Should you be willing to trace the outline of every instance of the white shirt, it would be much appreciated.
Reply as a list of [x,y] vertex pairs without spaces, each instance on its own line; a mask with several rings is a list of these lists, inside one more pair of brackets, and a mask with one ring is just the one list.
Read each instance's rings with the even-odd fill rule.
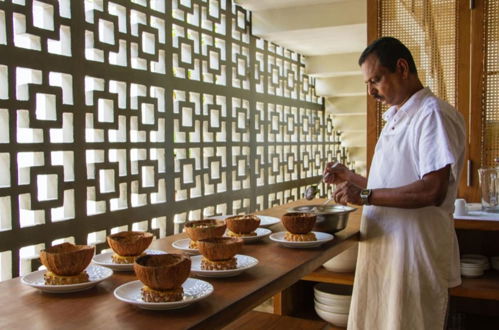
[[361,240],[349,321],[349,329],[443,329],[449,288],[460,284],[459,253],[452,215],[458,183],[464,160],[465,131],[463,118],[452,106],[437,97],[426,87],[416,93],[399,109],[392,107],[382,117],[387,121],[377,143],[368,181],[368,189],[393,188],[403,186],[419,180],[426,174],[451,164],[451,174],[447,194],[442,205],[412,209],[372,206],[365,206],[361,226]]

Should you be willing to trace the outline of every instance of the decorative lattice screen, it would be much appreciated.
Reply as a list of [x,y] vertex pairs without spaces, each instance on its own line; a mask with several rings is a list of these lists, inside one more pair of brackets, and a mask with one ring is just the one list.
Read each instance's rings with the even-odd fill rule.
[[[379,36],[392,36],[398,38],[410,49],[415,61],[419,76],[424,86],[428,86],[435,94],[455,106],[456,102],[456,17],[457,9],[455,0],[378,0],[378,26]],[[388,108],[378,103],[378,136],[381,131],[383,124],[381,117],[383,112]]]
[[482,167],[493,167],[497,166],[496,160],[499,156],[499,1],[495,0],[485,1],[486,9],[486,18],[484,21],[484,26],[485,36],[484,41],[486,46],[485,51],[485,67],[483,71],[483,83],[484,89],[482,93],[482,121],[484,135],[482,139]]
[[148,230],[160,237],[180,230],[182,222],[214,215],[254,211],[301,198],[305,186],[317,180],[326,161],[334,156],[345,156],[345,150],[338,150],[331,118],[325,116],[321,99],[315,96],[313,80],[303,74],[303,60],[300,55],[250,35],[249,14],[227,0],[137,0],[129,1],[87,0],[0,0],[0,280],[26,273],[38,266],[37,252],[46,246],[64,241],[96,245],[99,252],[106,247],[105,235],[124,229]]

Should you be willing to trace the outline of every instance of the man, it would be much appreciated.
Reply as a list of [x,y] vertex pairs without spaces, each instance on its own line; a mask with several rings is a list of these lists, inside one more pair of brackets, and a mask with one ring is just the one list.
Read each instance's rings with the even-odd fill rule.
[[449,104],[435,96],[429,89],[422,86],[410,51],[397,38],[383,37],[370,44],[360,56],[359,62],[369,94],[379,101],[391,106],[382,117],[387,122],[377,142],[368,179],[349,171],[345,166],[328,164],[325,170],[327,183],[341,184],[334,194],[335,202],[343,203],[364,204],[357,267],[349,319],[349,329],[425,329],[444,329],[448,299],[448,288],[461,284],[459,268],[459,253],[453,221],[451,215],[463,164],[465,139],[465,131],[462,116]]

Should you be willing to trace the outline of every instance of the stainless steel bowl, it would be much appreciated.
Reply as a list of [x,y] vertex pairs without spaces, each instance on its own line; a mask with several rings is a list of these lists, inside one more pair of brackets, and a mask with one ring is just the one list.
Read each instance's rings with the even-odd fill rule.
[[313,230],[321,232],[334,233],[343,229],[347,226],[349,214],[350,213],[356,210],[356,208],[351,207],[343,205],[324,205],[318,204],[320,205],[307,205],[291,208],[286,211],[291,212],[297,212],[312,213],[316,214],[317,218]]

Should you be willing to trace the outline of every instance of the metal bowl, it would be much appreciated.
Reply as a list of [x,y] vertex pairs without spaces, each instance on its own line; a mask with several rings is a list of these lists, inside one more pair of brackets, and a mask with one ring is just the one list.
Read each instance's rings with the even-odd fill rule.
[[333,233],[337,232],[343,229],[347,226],[349,214],[350,213],[356,210],[356,208],[351,207],[343,205],[333,204],[335,205],[307,205],[291,208],[286,211],[291,212],[295,212],[314,213],[317,217],[316,222],[313,228],[314,231]]

